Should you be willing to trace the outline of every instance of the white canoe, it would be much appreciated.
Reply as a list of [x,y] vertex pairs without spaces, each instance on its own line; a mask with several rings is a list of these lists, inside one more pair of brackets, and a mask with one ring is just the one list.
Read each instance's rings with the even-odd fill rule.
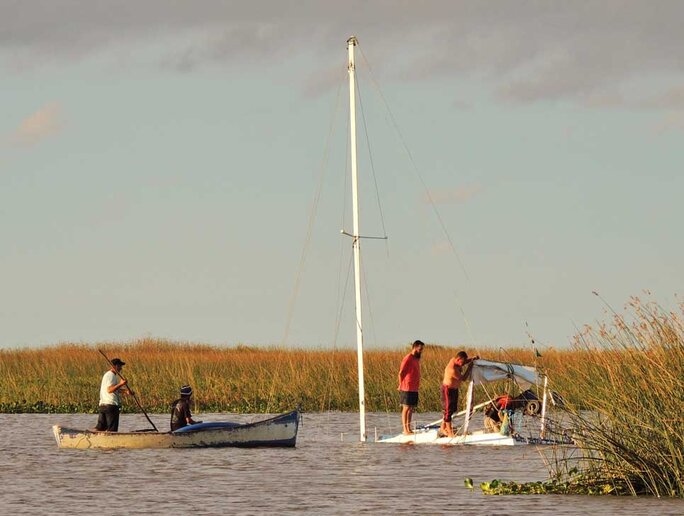
[[202,423],[185,427],[174,432],[141,431],[135,432],[96,432],[66,428],[58,425],[53,425],[53,432],[59,448],[102,448],[106,449],[125,448],[137,449],[144,448],[193,448],[216,447],[295,447],[299,421],[299,412],[295,410],[266,420],[246,424],[224,423]]

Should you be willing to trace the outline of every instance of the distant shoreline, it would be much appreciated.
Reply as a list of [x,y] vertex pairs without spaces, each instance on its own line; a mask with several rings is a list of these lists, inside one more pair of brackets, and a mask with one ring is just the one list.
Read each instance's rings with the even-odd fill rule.
[[[177,395],[179,386],[188,383],[195,391],[196,410],[206,412],[262,413],[288,410],[296,406],[307,412],[356,411],[358,406],[356,350],[318,350],[266,348],[244,346],[222,347],[193,343],[180,343],[159,339],[144,339],[136,341],[103,345],[71,344],[0,351],[0,413],[94,413],[97,409],[100,378],[109,366],[96,349],[103,349],[109,356],[122,358],[126,363],[123,372],[148,412],[165,414]],[[409,349],[365,351],[367,411],[394,411],[398,409],[397,372],[401,359]],[[569,379],[563,364],[578,361],[581,351],[542,349],[540,357],[528,349],[490,350],[465,348],[468,353],[477,353],[486,358],[540,367],[549,373],[552,389],[562,392]],[[440,411],[439,387],[445,365],[460,349],[428,344],[422,360],[421,400],[419,411]],[[133,402],[124,396],[124,412],[139,412]],[[478,387],[475,394],[477,402],[484,400],[489,393]]]

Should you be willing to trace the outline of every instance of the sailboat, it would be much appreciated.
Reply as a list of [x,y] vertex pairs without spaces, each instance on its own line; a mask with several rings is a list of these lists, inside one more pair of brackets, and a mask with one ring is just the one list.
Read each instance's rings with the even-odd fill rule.
[[[543,444],[548,443],[559,444],[558,440],[546,439],[546,422],[547,402],[550,398],[547,388],[547,378],[539,373],[534,367],[484,360],[477,360],[472,363],[472,371],[468,385],[466,407],[465,411],[460,414],[465,416],[461,430],[453,437],[442,437],[438,427],[441,420],[426,426],[416,428],[414,433],[383,436],[375,439],[380,443],[407,443],[418,444],[507,446],[525,444]],[[473,386],[502,381],[511,380],[524,390],[534,386],[543,385],[538,437],[524,437],[514,431],[507,424],[503,432],[491,432],[471,429],[473,406]],[[346,41],[348,49],[350,153],[351,171],[353,232],[349,233],[343,230],[342,233],[352,238],[354,271],[358,382],[359,406],[359,439],[363,442],[367,441],[365,401],[361,280],[361,253],[360,244],[361,236],[359,220],[358,169],[357,160],[356,123],[356,81],[355,48],[358,44],[357,38],[353,36]],[[517,426],[521,428],[520,417],[524,414],[517,412]]]

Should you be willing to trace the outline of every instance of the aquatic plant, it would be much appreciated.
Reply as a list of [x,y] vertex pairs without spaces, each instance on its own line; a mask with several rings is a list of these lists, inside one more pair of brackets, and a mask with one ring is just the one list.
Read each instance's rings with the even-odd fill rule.
[[570,419],[577,450],[557,449],[550,463],[552,476],[557,485],[567,485],[573,475],[581,474],[581,483],[596,490],[619,494],[624,493],[684,497],[684,370],[684,328],[682,312],[667,312],[654,302],[643,303],[639,298],[633,297],[620,315],[609,307],[609,322],[586,327],[576,336],[573,349],[586,358],[566,365],[566,374],[576,380],[574,384],[567,385],[568,402],[565,408]]
[[554,478],[545,481],[529,482],[522,483],[511,481],[495,480],[482,482],[478,485],[484,495],[513,495],[536,494],[567,494],[590,495],[625,495],[629,493],[625,485],[589,477],[581,473],[577,469],[573,470],[564,481]]

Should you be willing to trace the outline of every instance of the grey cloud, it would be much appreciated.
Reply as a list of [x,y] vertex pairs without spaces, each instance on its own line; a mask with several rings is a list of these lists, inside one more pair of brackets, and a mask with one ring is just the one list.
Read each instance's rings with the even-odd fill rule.
[[[388,77],[405,81],[431,79],[481,78],[494,95],[507,102],[523,102],[568,100],[596,108],[615,95],[622,85],[652,77],[674,80],[684,74],[684,38],[680,23],[684,18],[684,1],[664,0],[649,2],[606,0],[554,2],[532,0],[506,1],[481,0],[461,1],[397,1],[383,0],[337,3],[309,0],[204,1],[200,2],[157,0],[112,2],[108,0],[35,0],[28,2],[0,0],[0,56],[27,59],[73,59],[120,45],[142,45],[152,41],[170,41],[161,64],[187,73],[206,65],[232,66],[284,59],[288,53],[307,53],[320,62],[339,56],[346,37],[353,33],[360,37],[362,48],[372,49],[373,63]],[[622,101],[653,108],[667,108],[682,101],[663,92],[645,91],[640,98],[623,97]],[[308,93],[319,90],[326,81],[314,77],[304,80]],[[658,96],[660,104],[646,99]]]

